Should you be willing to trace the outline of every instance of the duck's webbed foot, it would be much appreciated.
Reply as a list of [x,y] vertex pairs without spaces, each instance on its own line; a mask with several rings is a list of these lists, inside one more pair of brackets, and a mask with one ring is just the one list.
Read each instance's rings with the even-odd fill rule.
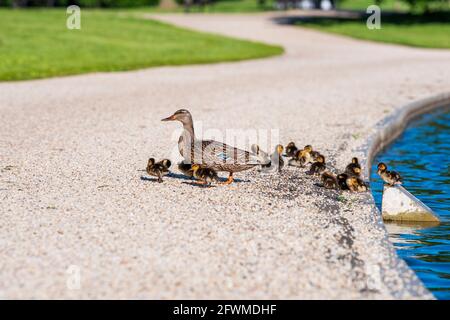
[[225,185],[230,185],[234,180],[233,175],[234,174],[230,173],[226,181],[220,184]]
[[205,180],[197,180],[193,182],[195,184],[201,186],[207,186],[208,184],[209,183]]

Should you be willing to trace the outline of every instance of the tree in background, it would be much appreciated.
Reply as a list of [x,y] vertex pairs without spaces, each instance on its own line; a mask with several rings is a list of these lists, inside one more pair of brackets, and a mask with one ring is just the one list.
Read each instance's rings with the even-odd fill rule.
[[81,7],[123,7],[146,6],[154,6],[159,4],[159,0],[0,0],[0,6],[23,7],[49,7],[74,5],[78,5]]

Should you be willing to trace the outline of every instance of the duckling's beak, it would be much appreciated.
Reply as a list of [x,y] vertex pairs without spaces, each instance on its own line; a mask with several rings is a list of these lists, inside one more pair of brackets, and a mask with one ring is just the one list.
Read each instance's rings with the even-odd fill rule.
[[176,120],[175,115],[172,115],[168,117],[161,120],[162,121],[172,121]]

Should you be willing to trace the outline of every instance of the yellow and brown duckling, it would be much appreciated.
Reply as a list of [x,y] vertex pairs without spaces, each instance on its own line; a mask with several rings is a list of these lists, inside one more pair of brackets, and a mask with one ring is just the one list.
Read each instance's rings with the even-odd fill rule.
[[205,167],[203,167],[198,164],[193,164],[192,166],[193,174],[194,178],[195,178],[199,181],[198,183],[202,185],[210,185],[212,181],[213,182],[219,182],[219,178],[216,171],[213,169]]
[[359,177],[361,174],[361,166],[357,157],[353,157],[351,163],[346,166],[345,172],[347,175],[352,176]]
[[302,158],[302,154],[303,150],[297,150],[293,157],[288,161],[288,165],[291,166],[299,167],[303,167],[305,166],[304,161]]
[[350,177],[347,174],[343,173],[339,174],[338,173],[337,178],[338,186],[340,190],[349,190],[349,188],[347,184],[347,179]]
[[167,159],[164,159],[156,163],[154,158],[149,158],[147,166],[146,171],[150,176],[154,176],[158,178],[157,182],[163,182],[163,181],[162,177],[166,175],[170,172],[169,169],[171,165],[171,161]]
[[294,157],[298,149],[294,142],[291,142],[286,146],[285,151],[286,151],[285,155],[288,157]]
[[318,161],[318,157],[321,156],[321,153],[317,151],[313,150],[311,150],[310,153],[312,160],[312,162],[316,162]]
[[183,173],[185,175],[192,178],[193,176],[192,164],[184,163],[183,161],[179,163],[178,162],[178,167],[179,171]]
[[306,145],[302,150],[298,150],[292,158],[293,159],[290,159],[288,163],[290,166],[303,167],[307,164],[313,162],[313,159],[311,155],[312,149],[311,145]]
[[378,164],[378,168],[377,172],[380,177],[381,177],[383,181],[391,186],[399,184],[402,184],[402,178],[399,173],[398,173],[394,171],[388,171],[385,163],[382,162]]
[[310,145],[306,145],[303,149],[303,151],[301,155],[303,159],[304,163],[305,164],[312,163],[314,162],[313,155],[314,152],[312,146]]
[[338,181],[336,177],[331,172],[327,171],[326,171],[322,174],[321,179],[321,181],[324,187],[328,189],[339,189]]
[[359,178],[354,176],[351,176],[347,178],[346,183],[347,186],[350,191],[355,192],[364,192],[368,191],[368,188],[366,184],[363,180]]
[[325,158],[324,156],[319,154],[319,155],[316,156],[316,162],[315,162],[311,165],[310,169],[307,173],[307,174],[312,175],[318,175],[322,173],[326,170]]

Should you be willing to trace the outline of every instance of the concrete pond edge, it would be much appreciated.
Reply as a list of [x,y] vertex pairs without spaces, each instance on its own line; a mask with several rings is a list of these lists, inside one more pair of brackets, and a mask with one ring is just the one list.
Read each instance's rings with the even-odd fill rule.
[[[361,162],[364,168],[364,176],[368,179],[370,178],[371,168],[373,161],[378,153],[384,148],[390,144],[400,136],[410,123],[413,120],[419,116],[430,112],[442,107],[446,107],[450,105],[450,92],[445,92],[412,102],[401,107],[392,114],[379,122],[374,129],[374,133],[370,135],[365,144],[357,151],[361,151],[365,156]],[[377,226],[386,230],[386,236],[381,245],[388,249],[393,251],[391,257],[391,261],[388,262],[389,265],[396,268],[399,273],[404,274],[414,273],[415,279],[404,279],[405,283],[412,280],[412,285],[410,294],[420,299],[429,299],[435,298],[430,292],[428,296],[421,296],[421,293],[412,288],[417,286],[426,288],[411,268],[409,268],[405,261],[398,256],[394,247],[388,238],[388,234],[380,211],[376,206],[372,192],[369,192],[364,195],[363,202],[370,205],[373,216],[374,215]],[[400,299],[404,296],[404,292],[397,292],[394,286],[392,286],[392,295]]]

